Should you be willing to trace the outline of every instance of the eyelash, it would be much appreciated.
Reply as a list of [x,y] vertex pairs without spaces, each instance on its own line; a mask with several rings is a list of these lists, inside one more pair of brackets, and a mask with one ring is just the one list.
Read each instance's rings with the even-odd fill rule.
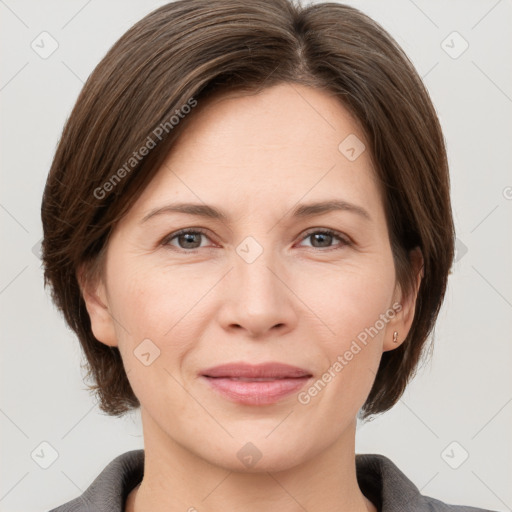
[[[319,234],[331,236],[337,238],[342,242],[341,246],[328,247],[324,248],[316,248],[311,246],[310,248],[319,250],[323,252],[340,249],[352,245],[352,242],[345,236],[334,230],[326,228],[322,229],[318,228],[312,228],[305,233],[301,240],[302,241],[314,234]],[[208,238],[208,232],[200,228],[186,228],[170,234],[162,240],[161,245],[171,248],[179,252],[194,253],[200,249],[201,247],[193,249],[185,249],[177,247],[171,245],[170,242],[181,235],[186,234],[201,234]]]

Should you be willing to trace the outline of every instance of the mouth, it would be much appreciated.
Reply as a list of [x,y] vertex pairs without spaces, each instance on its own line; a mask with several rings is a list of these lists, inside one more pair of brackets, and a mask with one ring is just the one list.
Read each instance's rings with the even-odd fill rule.
[[266,363],[258,365],[252,365],[245,363],[230,363],[203,370],[200,374],[201,378],[205,380],[214,391],[233,402],[248,405],[267,405],[275,403],[289,395],[300,390],[312,377],[311,373],[305,369],[280,363]]

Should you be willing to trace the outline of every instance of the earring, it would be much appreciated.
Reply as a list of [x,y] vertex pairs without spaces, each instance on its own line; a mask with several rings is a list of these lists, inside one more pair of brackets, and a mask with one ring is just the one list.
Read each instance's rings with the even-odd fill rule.
[[398,332],[396,331],[394,331],[393,336],[393,343],[398,343]]

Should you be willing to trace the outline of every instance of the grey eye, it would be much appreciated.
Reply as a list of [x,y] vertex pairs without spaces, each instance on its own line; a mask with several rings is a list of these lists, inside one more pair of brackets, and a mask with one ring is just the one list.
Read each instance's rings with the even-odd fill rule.
[[[207,235],[201,231],[195,230],[184,230],[179,232],[172,234],[163,241],[164,245],[170,245],[174,247],[178,247],[180,249],[196,249],[201,247],[202,237],[207,239]],[[176,239],[177,243],[173,243]]]

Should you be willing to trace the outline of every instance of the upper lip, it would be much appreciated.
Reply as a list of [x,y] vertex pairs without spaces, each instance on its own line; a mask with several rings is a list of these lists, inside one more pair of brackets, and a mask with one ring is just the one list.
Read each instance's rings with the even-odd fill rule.
[[200,372],[202,376],[211,377],[217,377],[266,378],[297,378],[306,376],[310,377],[311,375],[307,370],[294,366],[277,362],[271,362],[254,365],[242,362],[224,364],[206,369]]

